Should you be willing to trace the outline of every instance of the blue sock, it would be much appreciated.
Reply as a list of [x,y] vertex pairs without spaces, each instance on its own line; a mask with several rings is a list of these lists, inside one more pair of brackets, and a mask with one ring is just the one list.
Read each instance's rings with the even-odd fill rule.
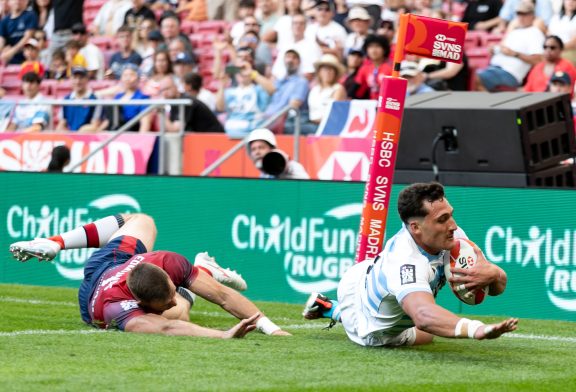
[[322,316],[325,318],[331,318],[331,319],[339,322],[340,321],[341,313],[338,301],[334,300],[330,300],[331,304],[332,302],[332,307],[328,310],[324,312],[323,312]]

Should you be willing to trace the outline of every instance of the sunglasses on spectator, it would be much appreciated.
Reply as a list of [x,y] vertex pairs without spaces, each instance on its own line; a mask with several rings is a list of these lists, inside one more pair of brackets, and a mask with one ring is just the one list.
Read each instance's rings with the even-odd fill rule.
[[560,48],[558,46],[554,46],[544,45],[543,48],[544,50],[548,49],[552,50],[556,50]]

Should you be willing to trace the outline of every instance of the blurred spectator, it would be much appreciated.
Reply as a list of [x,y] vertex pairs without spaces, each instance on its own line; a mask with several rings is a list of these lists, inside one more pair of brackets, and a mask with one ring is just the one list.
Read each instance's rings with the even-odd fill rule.
[[18,77],[21,79],[23,75],[29,72],[33,72],[37,74],[43,79],[45,73],[45,69],[44,65],[40,62],[39,55],[39,44],[37,40],[33,38],[30,38],[24,47],[24,53],[25,61],[22,63]]
[[208,18],[211,20],[225,20],[229,22],[236,20],[239,3],[239,0],[206,0],[207,9],[208,13]]
[[172,63],[174,63],[178,54],[182,53],[186,53],[192,61],[193,65],[196,61],[193,52],[188,52],[186,42],[182,37],[177,37],[170,42],[167,47]]
[[500,9],[502,8],[502,0],[466,0],[467,6],[461,21],[469,24],[468,28],[469,30],[490,31],[501,23],[499,16]]
[[558,36],[564,44],[564,48],[563,57],[574,63],[576,62],[576,0],[563,0],[562,6],[559,14],[555,14],[552,18],[548,27],[548,34]]
[[72,26],[71,30],[73,39],[78,41],[81,45],[80,54],[83,55],[86,60],[87,64],[86,68],[88,69],[90,79],[103,79],[105,68],[106,67],[103,53],[97,46],[90,42],[86,27],[83,23],[79,23]]
[[[161,97],[165,99],[177,99],[179,98],[192,100],[190,105],[184,107],[184,131],[189,132],[224,132],[222,125],[212,111],[203,103],[199,100],[192,97],[187,94],[179,93],[172,77],[165,77],[161,82]],[[168,105],[166,109],[165,127],[167,132],[180,132],[182,125],[180,119],[180,109],[178,105]]]
[[37,17],[33,12],[26,10],[26,2],[19,0],[8,0],[8,4],[9,14],[0,21],[0,60],[12,64],[20,64],[24,61],[23,48],[27,41],[32,38],[33,30],[38,29],[38,21]]
[[260,30],[262,35],[264,36],[270,31],[274,31],[274,27],[280,16],[278,13],[278,5],[276,0],[257,0],[257,8],[255,14],[260,24]]
[[562,58],[563,44],[562,40],[556,36],[547,36],[543,47],[544,49],[543,60],[534,66],[528,75],[526,84],[523,91],[532,92],[543,92],[547,90],[549,84],[550,78],[558,72],[562,72],[568,74],[572,82],[576,81],[576,67],[569,60]]
[[347,92],[347,95],[356,99],[378,99],[380,85],[383,78],[391,74],[392,69],[387,62],[388,60],[390,49],[388,41],[385,37],[380,36],[370,35],[365,39],[363,51],[367,54],[367,60],[360,68],[356,76],[355,82]]
[[511,28],[514,28],[516,24],[514,21],[516,10],[519,4],[528,1],[534,6],[534,10],[535,18],[531,21],[533,23],[540,19],[540,23],[536,23],[539,28],[544,32],[550,21],[553,14],[552,6],[550,0],[505,0],[499,14],[501,21],[499,28],[500,31],[506,31],[507,24],[512,24]]
[[164,50],[160,50],[154,53],[153,60],[154,64],[153,66],[152,73],[146,81],[142,90],[146,95],[153,97],[159,96],[160,86],[160,81],[166,76],[173,76],[173,68],[171,60],[168,52]]
[[114,53],[111,58],[108,70],[107,69],[105,77],[112,79],[120,79],[122,69],[125,64],[130,63],[140,66],[142,62],[142,58],[132,47],[132,33],[131,28],[127,25],[125,25],[120,28],[116,34],[116,43],[120,51]]
[[67,74],[68,66],[66,61],[65,52],[61,49],[52,52],[51,61],[49,65],[49,68],[46,74],[46,79],[61,80],[68,78]]
[[[241,0],[239,4],[238,15],[238,21],[233,24],[231,28],[229,33],[232,40],[233,45],[238,45],[238,42],[242,36],[246,31],[255,30],[254,27],[258,27],[259,30],[260,25],[254,15],[255,15],[256,5],[254,0]],[[253,24],[248,26],[246,24],[245,18],[253,16]]]
[[158,30],[153,30],[148,33],[147,40],[147,48],[144,54],[140,56],[144,57],[140,68],[142,75],[147,77],[152,75],[154,63],[154,55],[158,50],[163,41],[163,38],[161,34]]
[[[412,6],[409,12],[416,15],[420,15],[430,17],[432,17],[433,7],[432,0],[414,0],[410,5]],[[409,6],[409,2],[406,2],[406,5]]]
[[[309,91],[309,81],[298,73],[300,67],[301,59],[300,55],[296,50],[290,49],[284,53],[283,57],[286,70],[286,76],[282,79],[276,81],[275,85],[275,89],[265,113],[266,117],[269,118],[280,112],[288,105],[293,108],[300,109],[302,122],[307,121],[307,98]],[[293,134],[294,130],[294,119],[289,117],[286,122],[284,132],[288,134]]]
[[322,50],[314,38],[314,37],[306,34],[307,26],[307,21],[304,15],[300,14],[292,16],[292,37],[290,41],[286,40],[288,46],[278,47],[278,54],[272,68],[272,74],[276,80],[283,79],[286,75],[285,57],[284,55],[288,50],[292,50],[298,53],[305,53],[300,64],[299,73],[305,76],[310,80],[312,79],[315,71],[314,67],[314,63],[319,60],[322,55]]
[[161,49],[168,49],[170,43],[174,40],[178,39],[182,40],[185,45],[185,51],[192,55],[193,51],[193,47],[189,39],[186,35],[181,32],[180,27],[180,21],[177,15],[173,14],[168,14],[161,19],[160,26],[160,30],[165,42],[161,45]]
[[107,0],[99,10],[89,29],[94,35],[107,36],[111,37],[115,35],[117,31],[124,23],[125,14],[132,8],[132,0]]
[[[227,114],[224,126],[227,135],[231,137],[244,137],[261,122],[265,110],[269,102],[270,97],[262,83],[266,79],[251,67],[248,62],[243,62],[241,66],[228,66],[225,73],[220,76],[220,84],[216,96],[216,109]],[[229,83],[229,78],[234,78],[236,82],[236,87],[226,87]]]
[[573,80],[569,74],[561,71],[556,71],[550,80],[549,86],[547,91],[555,93],[563,93],[573,95]]
[[48,31],[51,33],[54,29],[54,14],[52,8],[52,0],[32,0],[31,4],[32,10],[36,15],[38,19],[38,29]]
[[355,98],[352,96],[348,96],[348,91],[354,91],[354,87],[356,83],[355,79],[358,72],[364,60],[364,55],[362,51],[358,50],[351,50],[348,54],[346,58],[346,71],[345,75],[341,78],[340,82],[343,86],[346,92],[348,98]]
[[33,132],[39,132],[45,129],[49,124],[50,120],[51,106],[41,104],[45,99],[40,92],[40,86],[41,80],[38,74],[30,72],[23,75],[22,80],[22,88],[23,94],[26,99],[38,102],[38,104],[26,105],[22,104],[15,107],[13,116],[7,128],[8,131],[16,131],[28,133]]
[[[121,74],[120,85],[122,91],[113,97],[120,102],[124,102],[132,100],[136,100],[149,99],[150,97],[142,92],[139,88],[139,80],[138,67],[132,64],[126,64]],[[134,105],[120,104],[118,110],[119,114],[117,123],[115,120],[113,110],[110,106],[104,110],[106,118],[101,124],[98,130],[102,130],[106,129],[117,130],[138,115],[147,108],[147,105]],[[151,114],[147,114],[140,119],[140,121],[133,125],[128,131],[133,132],[148,132],[151,128]]]
[[382,10],[385,6],[386,1],[382,0],[346,0],[346,4],[350,9],[357,6],[360,6],[366,9],[372,20],[372,24],[371,28],[375,30],[380,25]]
[[377,30],[375,35],[380,36],[382,36],[386,38],[390,44],[391,48],[394,41],[395,33],[395,26],[393,21],[389,20],[382,20]]
[[66,145],[60,145],[53,148],[51,155],[51,159],[49,163],[46,172],[63,172],[64,167],[66,167],[70,162],[71,155],[70,150]]
[[184,77],[185,75],[193,72],[194,68],[194,63],[191,57],[185,52],[177,53],[175,60],[173,64],[174,77],[174,81],[176,85],[179,92],[184,93],[185,92],[184,83]]
[[[247,153],[257,169],[260,171],[260,178],[298,179],[310,179],[309,175],[301,164],[289,158],[287,154],[277,148],[276,136],[267,128],[261,128],[252,130],[248,136],[247,149]],[[271,165],[269,164],[265,165],[264,161],[275,161],[275,159],[271,160],[266,158],[274,157],[275,155],[283,157],[283,168],[276,164]],[[280,173],[272,174],[266,171],[274,171]]]
[[315,17],[315,23],[311,24],[306,31],[306,35],[310,34],[311,36],[315,38],[323,53],[323,54],[330,53],[341,59],[343,55],[343,51],[346,39],[347,39],[347,31],[340,25],[332,20],[333,14],[329,2],[320,0],[316,2],[314,15]]
[[43,30],[35,30],[32,37],[38,41],[39,51],[39,56],[40,62],[46,66],[50,65],[51,55],[48,49],[48,45],[46,32]]
[[145,0],[132,0],[132,7],[126,13],[124,17],[123,25],[127,25],[133,30],[131,31],[136,31],[142,24],[143,20],[149,20],[156,21],[156,17],[153,11],[145,4]]
[[[73,32],[71,30],[74,25],[83,23],[83,18],[84,0],[52,0],[52,8],[54,15],[54,26],[53,31],[49,31],[46,27],[45,29],[49,43],[49,48],[48,48],[50,55],[56,50],[63,48],[65,45],[72,37]],[[102,69],[104,65],[102,61]]]
[[196,73],[187,73],[183,79],[185,92],[193,98],[195,98],[203,102],[212,112],[216,112],[216,99],[215,94],[208,90],[203,87],[203,80],[202,76]]
[[454,91],[464,91],[468,90],[469,70],[467,57],[464,53],[462,62],[458,64],[457,63],[434,60],[429,59],[425,60],[421,60],[419,65],[423,72],[424,79],[427,85],[438,91],[443,91],[447,90]]
[[346,20],[348,17],[349,9],[346,3],[347,3],[346,0],[335,0],[334,3],[334,15],[333,20],[345,28],[347,28],[346,24]]
[[346,22],[351,31],[348,35],[344,47],[344,54],[347,55],[350,50],[360,50],[363,48],[364,42],[370,31],[370,26],[372,22],[371,17],[365,9],[361,7],[354,7],[349,12]]
[[266,33],[263,34],[262,39],[265,42],[272,43],[276,43],[278,47],[285,47],[291,44],[293,39],[291,32],[292,30],[292,18],[294,15],[301,14],[301,0],[284,0],[284,14],[280,16],[274,25],[273,29],[269,29]]
[[408,83],[406,95],[409,96],[430,92],[434,92],[435,90],[424,83],[425,79],[423,73],[419,70],[417,62],[409,61],[403,61],[401,65],[400,74],[401,77],[406,79]]
[[336,57],[330,54],[326,54],[315,64],[317,82],[311,90],[308,97],[309,121],[302,126],[301,131],[302,134],[314,134],[322,120],[328,114],[332,102],[346,99],[346,93],[342,85],[338,83],[345,70],[343,66]]
[[66,62],[68,67],[67,72],[67,76],[70,77],[71,75],[71,69],[74,67],[82,67],[87,68],[88,64],[85,57],[80,53],[81,45],[80,41],[72,40],[66,44],[65,48],[65,52]]
[[[102,110],[102,106],[62,106],[60,110],[58,123],[56,131],[69,131],[90,132],[98,129],[101,121]],[[88,70],[83,67],[74,67],[72,70],[71,85],[72,83],[72,92],[64,97],[64,100],[97,100],[96,96],[88,86],[89,81]]]
[[[157,25],[155,20],[149,19],[144,19],[138,26],[134,32],[133,47],[143,59],[153,55],[155,48],[152,49],[152,47],[149,41],[149,35],[152,31],[157,30]],[[162,41],[162,37],[158,30],[159,41]]]
[[[178,0],[146,0],[146,1],[149,6],[151,10],[158,11],[170,11],[176,8],[177,4],[178,4]],[[205,0],[208,1],[210,0]]]
[[238,47],[247,47],[252,49],[254,54],[254,61],[255,67],[261,74],[266,75],[270,74],[270,69],[273,59],[272,53],[268,45],[260,41],[258,33],[254,31],[247,31],[240,39]]
[[478,71],[477,88],[481,90],[495,91],[499,88],[519,88],[522,84],[523,80],[530,70],[531,67],[541,61],[543,50],[543,46],[545,39],[544,35],[539,28],[532,25],[535,17],[534,12],[534,5],[530,2],[522,2],[516,7],[518,23],[518,28],[511,31],[506,34],[500,44],[491,48],[493,55],[488,68]]
[[204,21],[208,19],[206,0],[182,0],[176,10],[176,14],[187,13],[183,20],[194,21]]
[[[262,78],[261,83],[265,83],[270,94],[274,89],[272,81],[265,77],[266,71],[266,64],[256,64],[255,59],[255,54],[253,49],[249,47],[239,47],[237,50],[229,52],[230,56],[230,61],[223,67],[224,50],[229,46],[223,42],[219,42],[214,44],[215,56],[213,67],[214,71],[213,72],[214,75],[221,75],[225,68],[233,66],[239,67],[243,67],[243,63],[248,63],[252,69],[256,70]],[[232,82],[235,86],[235,81],[233,78]]]

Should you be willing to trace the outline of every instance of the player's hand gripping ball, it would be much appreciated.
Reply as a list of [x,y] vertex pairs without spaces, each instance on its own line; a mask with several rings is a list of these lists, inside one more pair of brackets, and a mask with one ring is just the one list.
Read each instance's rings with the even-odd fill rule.
[[[444,265],[445,275],[448,280],[452,275],[449,268],[456,268],[469,269],[474,268],[477,258],[477,256],[474,249],[475,245],[472,241],[461,238],[456,240],[456,244],[450,252],[450,262]],[[455,295],[463,302],[470,305],[476,305],[481,303],[488,293],[489,288],[486,287],[472,291],[466,289],[462,283],[454,283],[448,282]],[[454,274],[454,276],[461,276],[458,274]]]

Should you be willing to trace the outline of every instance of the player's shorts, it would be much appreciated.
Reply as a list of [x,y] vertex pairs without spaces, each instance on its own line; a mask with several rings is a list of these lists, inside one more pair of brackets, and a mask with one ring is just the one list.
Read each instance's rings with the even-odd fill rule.
[[81,316],[84,322],[91,324],[91,318],[88,310],[89,302],[102,274],[109,269],[117,266],[123,264],[136,254],[146,253],[147,249],[139,239],[129,236],[120,236],[113,239],[102,248],[94,252],[87,262],[84,268],[84,278],[81,284],[78,295]]
[[341,322],[349,338],[354,342],[363,346],[385,346],[389,347],[406,346],[412,345],[416,338],[416,332],[415,328],[410,328],[405,330],[399,334],[395,335],[386,334],[385,331],[375,331],[364,336],[360,331],[368,329],[373,318],[373,316],[363,314],[361,303],[361,293],[364,288],[365,277],[367,272],[367,268],[373,264],[369,261],[364,261],[353,266],[345,273],[339,284],[337,294],[339,304],[341,312]]

